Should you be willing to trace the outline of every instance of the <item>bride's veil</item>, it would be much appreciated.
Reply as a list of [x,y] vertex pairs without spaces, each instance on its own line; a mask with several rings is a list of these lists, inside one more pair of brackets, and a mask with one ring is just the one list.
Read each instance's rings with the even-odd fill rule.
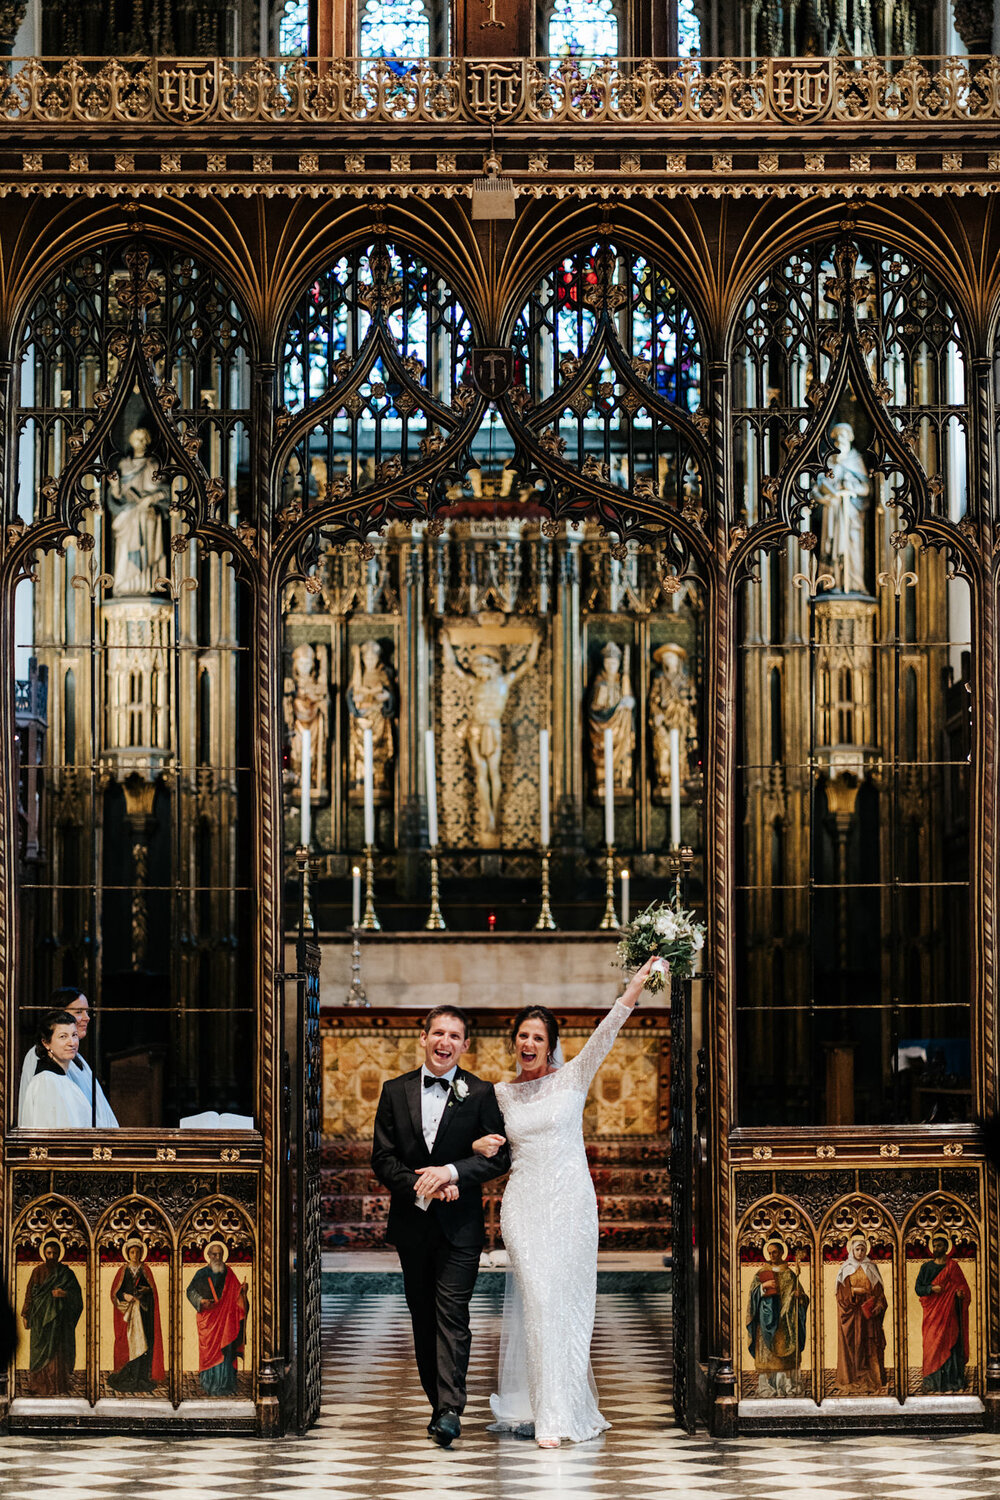
[[499,1355],[498,1392],[491,1397],[490,1404],[496,1421],[489,1430],[514,1432],[523,1436],[533,1436],[533,1422],[528,1385],[524,1309],[513,1271],[507,1271],[505,1279],[504,1302]]

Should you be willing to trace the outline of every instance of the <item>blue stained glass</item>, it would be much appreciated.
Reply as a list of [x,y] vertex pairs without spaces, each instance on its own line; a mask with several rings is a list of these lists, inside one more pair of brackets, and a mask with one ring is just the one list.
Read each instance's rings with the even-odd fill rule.
[[308,0],[289,0],[281,10],[278,28],[278,49],[281,56],[305,55],[308,50]]
[[360,25],[360,52],[362,57],[406,58],[411,59],[428,57],[430,50],[430,22],[428,12],[421,0],[368,0],[361,12]]
[[692,0],[678,0],[677,14],[678,34],[678,57],[696,57],[701,55],[701,24]]
[[613,0],[555,0],[550,14],[548,30],[548,52],[551,57],[606,57],[617,56],[619,48],[618,38],[619,24]]

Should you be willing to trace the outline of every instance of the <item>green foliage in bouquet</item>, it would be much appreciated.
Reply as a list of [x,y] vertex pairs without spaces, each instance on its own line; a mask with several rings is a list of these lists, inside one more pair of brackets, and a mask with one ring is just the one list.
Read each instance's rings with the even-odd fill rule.
[[[695,920],[693,913],[662,903],[652,903],[624,929],[617,949],[621,968],[635,972],[651,957],[661,957],[667,962],[671,973],[687,978],[693,971],[694,959],[704,946],[705,926]],[[654,994],[665,987],[665,975],[655,971],[646,980],[644,988]]]

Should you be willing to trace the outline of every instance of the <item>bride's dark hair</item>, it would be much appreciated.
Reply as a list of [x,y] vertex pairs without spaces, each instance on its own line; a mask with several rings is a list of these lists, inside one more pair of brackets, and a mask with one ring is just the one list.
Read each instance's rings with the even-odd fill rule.
[[548,1052],[550,1060],[555,1051],[559,1036],[559,1026],[556,1017],[548,1008],[541,1006],[530,1006],[522,1009],[515,1016],[508,1043],[509,1050],[513,1052],[518,1031],[524,1022],[530,1019],[537,1019],[544,1024],[548,1037]]

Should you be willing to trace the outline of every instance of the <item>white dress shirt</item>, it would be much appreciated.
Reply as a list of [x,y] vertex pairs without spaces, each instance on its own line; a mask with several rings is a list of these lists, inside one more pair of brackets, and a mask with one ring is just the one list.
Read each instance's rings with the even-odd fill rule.
[[[451,1096],[451,1087],[457,1072],[457,1064],[443,1075],[434,1075],[424,1064],[421,1068],[421,1117],[422,1131],[428,1151],[431,1152],[446,1108]],[[449,1085],[445,1090],[438,1084],[429,1087],[425,1085],[425,1079],[439,1077]],[[447,1168],[453,1183],[458,1181],[458,1173],[454,1164],[448,1164]],[[417,1198],[418,1206],[426,1209],[430,1200],[423,1198]]]

